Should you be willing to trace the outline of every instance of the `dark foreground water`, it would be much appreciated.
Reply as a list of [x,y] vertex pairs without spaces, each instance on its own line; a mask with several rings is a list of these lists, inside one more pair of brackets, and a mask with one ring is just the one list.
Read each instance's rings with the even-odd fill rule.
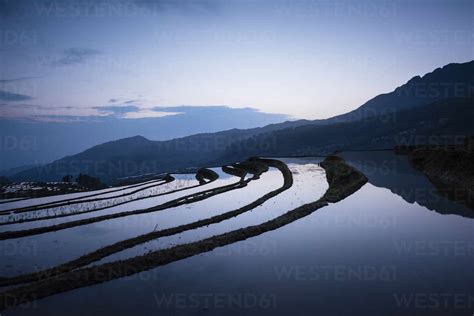
[[[301,220],[277,230],[134,276],[46,298],[21,307],[5,311],[2,315],[278,315],[473,315],[474,309],[474,211],[440,197],[424,175],[412,169],[403,156],[396,156],[389,152],[344,153],[346,160],[367,174],[369,181],[361,190],[339,203],[330,205]],[[288,197],[281,199],[273,208],[288,204]],[[320,196],[320,187],[316,188],[315,200]],[[319,182],[309,182],[307,190]],[[321,181],[322,177],[315,176],[315,181]]]

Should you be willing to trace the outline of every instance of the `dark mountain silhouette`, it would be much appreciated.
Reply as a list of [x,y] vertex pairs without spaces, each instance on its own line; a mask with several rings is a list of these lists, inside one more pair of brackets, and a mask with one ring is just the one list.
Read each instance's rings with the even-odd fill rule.
[[76,155],[68,156],[46,165],[22,171],[10,177],[15,180],[41,179],[43,181],[54,181],[70,174],[75,175],[82,173],[98,177],[107,182],[114,181],[118,178],[140,174],[159,172],[163,172],[185,168],[195,168],[208,165],[218,157],[225,155],[230,145],[235,142],[242,141],[256,135],[268,133],[284,128],[292,128],[308,124],[307,120],[299,120],[270,125],[260,128],[247,129],[243,130],[237,129],[214,133],[206,133],[165,141],[151,141],[142,136],[131,137],[109,142],[95,146]]
[[453,63],[437,69],[421,77],[416,75],[405,84],[388,93],[379,95],[370,100],[355,110],[326,120],[326,124],[330,123],[352,121],[375,116],[390,116],[397,111],[405,109],[412,109],[416,107],[426,105],[440,100],[454,98],[468,98],[474,96],[474,60],[466,63]]
[[225,106],[196,106],[156,107],[152,111],[178,114],[159,117],[137,118],[132,119],[122,117],[140,110],[137,106],[123,104],[104,106],[94,108],[105,115],[99,116],[95,115],[78,117],[74,116],[45,116],[32,119],[18,119],[0,118],[0,138],[2,150],[2,155],[0,159],[0,169],[9,169],[29,165],[36,165],[48,163],[66,156],[76,154],[96,145],[115,140],[140,135],[152,140],[167,140],[202,133],[218,132],[237,127],[243,129],[260,127],[289,120],[287,115],[266,113],[250,108],[232,108]]
[[465,135],[474,134],[474,126],[471,121],[474,116],[474,98],[454,98],[434,102],[434,103],[410,109],[399,110],[390,116],[379,116],[365,118],[361,120],[327,125],[306,125],[290,129],[286,129],[252,137],[247,143],[252,143],[252,148],[245,147],[241,142],[233,143],[227,154],[226,158],[254,155],[266,155],[271,156],[286,155],[312,155],[327,154],[335,151],[391,149],[397,145],[414,145],[429,144],[438,145],[456,143],[463,143]]
[[414,78],[392,92],[375,97],[357,109],[346,114],[325,120],[287,122],[258,128],[241,130],[236,129],[215,133],[200,134],[166,141],[152,141],[140,136],[118,140],[93,147],[77,155],[69,156],[42,167],[27,170],[10,177],[16,180],[56,180],[67,174],[85,173],[110,182],[117,178],[141,173],[158,172],[221,164],[237,161],[255,155],[313,155],[345,150],[360,150],[390,148],[400,144],[450,143],[463,140],[465,134],[474,134],[472,119],[474,115],[473,97],[474,89],[474,61],[462,64],[450,64],[423,76]]

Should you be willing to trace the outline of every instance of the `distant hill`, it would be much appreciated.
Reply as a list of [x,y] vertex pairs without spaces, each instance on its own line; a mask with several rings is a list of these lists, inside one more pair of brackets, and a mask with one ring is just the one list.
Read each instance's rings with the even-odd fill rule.
[[220,156],[225,154],[231,144],[261,134],[269,133],[281,129],[292,128],[308,124],[307,120],[299,120],[269,125],[264,127],[243,130],[237,129],[214,133],[206,133],[165,141],[151,141],[142,136],[131,137],[109,142],[95,146],[76,155],[68,156],[45,165],[19,172],[9,178],[18,181],[33,180],[54,181],[68,174],[75,175],[82,173],[98,177],[107,182],[113,182],[118,178],[153,172],[160,172],[207,165]]
[[352,112],[325,120],[285,122],[252,129],[236,129],[215,133],[199,134],[167,141],[152,141],[140,136],[118,140],[93,147],[79,154],[66,157],[44,166],[23,171],[10,178],[17,180],[56,180],[67,174],[85,173],[99,177],[105,181],[113,182],[116,178],[150,172],[159,172],[231,162],[254,155],[311,155],[343,150],[392,148],[395,144],[412,144],[432,142],[452,142],[466,134],[474,134],[472,119],[474,115],[474,61],[462,64],[450,64],[421,77],[415,77],[402,86],[389,93],[377,96]]
[[250,108],[232,108],[225,106],[195,106],[157,107],[153,108],[154,112],[171,114],[161,117],[133,118],[125,118],[124,115],[133,114],[140,110],[137,106],[119,105],[114,104],[95,108],[103,115],[77,116],[41,116],[21,119],[5,118],[0,118],[0,146],[2,150],[0,158],[0,169],[7,169],[30,165],[35,165],[49,163],[65,156],[79,153],[93,146],[114,140],[140,135],[152,140],[167,140],[202,133],[218,132],[233,128],[253,128],[286,121],[290,118],[286,115],[266,113]]
[[406,145],[429,144],[437,145],[457,143],[463,143],[465,135],[474,135],[474,127],[472,123],[474,116],[474,98],[450,98],[409,109],[405,108],[398,111],[391,116],[380,116],[364,118],[360,120],[326,125],[307,125],[294,128],[281,130],[261,135],[257,135],[246,141],[253,144],[251,148],[245,147],[240,141],[233,144],[222,160],[258,155],[276,156],[280,155],[287,156],[329,154],[335,151],[392,149],[395,145]]
[[39,167],[42,165],[21,165],[23,166],[13,168],[3,169],[5,170],[0,170],[0,175],[7,177],[14,175],[23,171]]

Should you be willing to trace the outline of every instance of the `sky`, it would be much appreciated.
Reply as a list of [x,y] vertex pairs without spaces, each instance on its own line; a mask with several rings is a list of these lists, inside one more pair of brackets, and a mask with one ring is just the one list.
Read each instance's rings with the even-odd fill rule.
[[449,0],[443,1],[400,1],[250,0],[204,1],[162,0],[69,0],[0,0],[0,117],[38,117],[54,120],[58,118],[105,115],[110,112],[119,113],[125,118],[156,117],[173,114],[172,107],[225,105],[235,108],[253,108],[263,112],[284,114],[294,118],[319,119],[341,114],[354,109],[378,94],[392,91],[416,75],[422,75],[448,63],[474,60],[474,1]]

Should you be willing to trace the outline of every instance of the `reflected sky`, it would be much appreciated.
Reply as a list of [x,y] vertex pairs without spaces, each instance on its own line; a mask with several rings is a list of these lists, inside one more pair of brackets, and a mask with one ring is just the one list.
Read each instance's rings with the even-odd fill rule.
[[[77,315],[101,313],[107,305],[107,312],[117,315],[140,314],[183,315],[241,315],[243,310],[246,314],[269,315],[299,313],[304,315],[318,313],[325,315],[466,315],[472,311],[472,281],[474,277],[472,266],[474,235],[474,220],[457,215],[444,215],[430,210],[417,203],[410,203],[388,189],[368,183],[357,192],[339,203],[329,205],[302,219],[271,232],[136,275],[54,296],[38,301],[34,305],[10,310],[11,315],[26,315],[34,311],[36,315],[46,315],[51,312]],[[392,173],[402,172],[400,168],[393,168]],[[89,304],[80,304],[86,299]]]

